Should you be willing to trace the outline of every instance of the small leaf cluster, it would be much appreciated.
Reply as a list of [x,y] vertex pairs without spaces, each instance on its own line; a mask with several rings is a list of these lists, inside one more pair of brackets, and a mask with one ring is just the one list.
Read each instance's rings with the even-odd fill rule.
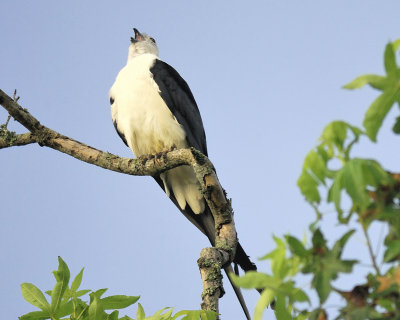
[[[396,105],[400,106],[400,69],[396,61],[396,53],[400,45],[400,39],[387,44],[384,55],[385,76],[370,74],[362,75],[343,87],[347,89],[357,89],[367,84],[381,92],[367,109],[363,122],[363,129],[342,121],[334,121],[327,125],[321,135],[318,145],[307,154],[298,183],[299,189],[316,214],[316,221],[309,226],[311,242],[302,241],[291,235],[287,235],[282,238],[275,238],[276,248],[262,259],[270,260],[271,274],[258,272],[248,273],[241,277],[234,277],[235,284],[243,288],[257,288],[263,290],[254,315],[254,320],[262,319],[263,310],[269,305],[273,306],[277,320],[296,319],[328,319],[326,303],[332,293],[338,294],[345,303],[334,312],[338,319],[400,319],[400,173],[393,173],[383,168],[377,160],[352,157],[351,152],[364,136],[372,142],[376,142],[379,130],[390,109]],[[333,283],[341,274],[352,273],[355,265],[360,263],[354,259],[348,260],[341,258],[346,245],[357,229],[362,231],[366,241],[366,250],[370,256],[370,270],[363,283],[354,285],[353,290],[345,291],[335,287]],[[330,246],[319,224],[324,215],[322,210],[328,206],[333,206],[338,225],[347,227],[348,231],[337,239],[329,239]],[[372,223],[384,223],[389,231],[381,244],[385,249],[382,261],[377,261],[368,232]],[[298,279],[311,278],[308,291],[297,284]],[[400,134],[400,117],[397,117],[392,130],[396,134]],[[312,306],[310,296],[314,292],[318,298],[318,305]],[[349,226],[354,223],[359,226],[355,230]]]
[[[57,271],[53,271],[56,283],[52,290],[44,292],[50,297],[50,304],[44,294],[39,288],[30,283],[24,283],[20,285],[24,299],[42,311],[33,311],[18,318],[21,320],[42,320],[46,319],[57,320],[61,319],[80,320],[135,320],[127,315],[120,317],[118,309],[123,309],[137,302],[140,297],[136,296],[117,295],[102,297],[108,289],[100,289],[96,291],[88,290],[78,290],[81,284],[84,269],[82,268],[69,287],[70,272],[66,263],[59,257],[58,259],[59,263]],[[177,319],[194,320],[216,320],[216,312],[199,310],[198,311],[184,310],[172,315],[174,310],[171,308],[165,308],[157,312],[152,316],[146,317],[143,308],[139,302],[136,317],[137,320],[173,320]],[[85,295],[89,295],[89,302],[83,300]]]

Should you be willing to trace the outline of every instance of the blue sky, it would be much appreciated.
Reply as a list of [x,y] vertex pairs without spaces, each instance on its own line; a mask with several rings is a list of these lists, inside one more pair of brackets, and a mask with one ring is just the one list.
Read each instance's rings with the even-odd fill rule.
[[[400,6],[398,1],[237,1],[32,1],[6,0],[1,3],[0,26],[2,32],[0,88],[10,94],[17,87],[21,105],[26,108],[46,126],[102,150],[127,157],[132,155],[114,131],[110,115],[108,91],[120,69],[124,66],[133,26],[157,39],[161,58],[176,68],[189,84],[199,105],[207,135],[209,155],[217,170],[221,183],[232,199],[240,242],[254,260],[274,248],[272,235],[294,234],[301,237],[314,217],[313,211],[304,201],[296,185],[304,157],[315,144],[324,126],[330,121],[341,119],[360,126],[363,114],[376,95],[373,90],[345,91],[341,86],[363,73],[383,73],[382,55],[386,42],[400,37],[398,17]],[[201,283],[196,261],[202,248],[208,245],[207,240],[181,215],[151,178],[126,176],[92,166],[50,149],[34,145],[0,150],[0,219],[0,246],[2,285],[0,292],[0,318],[11,319],[35,309],[22,299],[19,286],[23,282],[31,282],[46,290],[53,286],[51,271],[56,268],[58,254],[67,262],[73,275],[85,266],[83,287],[92,289],[109,288],[108,294],[142,295],[140,300],[148,314],[167,306],[183,309],[198,309],[200,303]],[[373,145],[364,139],[355,152],[359,155],[377,158],[386,168],[399,171],[398,139],[390,137],[391,124],[387,120],[378,138],[379,145]],[[225,319],[241,319],[240,306],[226,283],[227,294],[221,301],[221,312]],[[368,253],[362,235],[358,233],[345,254],[365,259]],[[345,230],[334,225],[333,216],[328,214],[322,222],[327,235],[337,236]],[[358,276],[345,278],[341,288],[350,289],[369,269],[364,267],[358,272]],[[254,309],[258,293],[244,292],[250,309]],[[10,129],[25,133],[23,128],[11,121]],[[7,114],[0,109],[0,123],[5,122]],[[266,262],[258,262],[259,270],[268,270]],[[273,316],[267,311],[265,320]],[[129,314],[135,315],[135,306]]]

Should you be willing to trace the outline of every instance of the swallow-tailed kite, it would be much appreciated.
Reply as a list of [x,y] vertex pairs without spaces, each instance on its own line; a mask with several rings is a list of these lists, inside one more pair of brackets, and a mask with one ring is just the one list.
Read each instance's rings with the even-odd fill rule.
[[[206,138],[201,117],[196,102],[188,85],[175,69],[158,57],[158,48],[155,40],[146,34],[134,29],[135,37],[131,37],[127,63],[119,73],[109,93],[110,98],[112,119],[116,130],[123,141],[133,152],[136,157],[156,154],[176,148],[184,148],[193,147],[207,156]],[[212,245],[215,245],[215,236],[214,219],[200,191],[199,184],[191,167],[187,166],[180,166],[154,177],[165,192],[189,220],[208,237]],[[256,266],[249,259],[239,243],[233,263],[240,265],[244,271],[256,270]],[[239,289],[233,287],[248,317],[248,313]],[[229,266],[224,270],[229,272],[233,269]]]

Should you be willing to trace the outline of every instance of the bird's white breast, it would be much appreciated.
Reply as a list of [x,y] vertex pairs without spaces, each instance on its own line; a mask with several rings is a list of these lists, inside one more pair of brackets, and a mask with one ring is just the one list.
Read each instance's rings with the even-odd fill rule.
[[151,74],[150,69],[154,63],[156,56],[152,54],[143,54],[130,61],[119,73],[110,91],[110,95],[114,100],[112,107],[112,114],[113,120],[117,122],[118,130],[123,133],[129,146],[136,156],[154,154],[169,149],[174,145],[178,148],[182,148],[187,147],[186,140],[186,136],[184,131],[160,96],[159,89]]
[[[128,63],[119,73],[110,91],[110,96],[114,101],[111,107],[113,121],[117,124],[118,131],[124,135],[127,143],[137,157],[139,156],[153,154],[168,150],[173,146],[180,148],[188,148],[185,132],[161,97],[159,88],[152,76],[150,69],[154,63],[156,56],[152,54],[143,54],[132,59]],[[199,190],[199,184],[192,168],[184,165],[164,172],[160,176],[163,181],[167,196],[172,191],[180,207],[184,210],[187,203],[196,214],[204,212],[204,201],[203,196]]]

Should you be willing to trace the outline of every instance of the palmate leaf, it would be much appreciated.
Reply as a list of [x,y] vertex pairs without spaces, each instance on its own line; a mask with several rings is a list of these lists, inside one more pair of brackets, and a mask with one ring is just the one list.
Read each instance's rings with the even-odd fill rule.
[[307,263],[302,270],[303,273],[308,274],[313,274],[312,285],[316,290],[321,304],[325,302],[332,290],[331,282],[337,278],[339,273],[348,273],[352,271],[352,267],[358,261],[352,260],[342,260],[341,256],[343,248],[354,231],[352,230],[343,235],[334,245],[332,249],[328,249],[327,242],[322,233],[318,228],[314,233],[312,239],[313,248],[312,249],[313,256]]
[[[367,136],[373,141],[375,142],[379,130],[382,125],[384,119],[395,102],[396,101],[400,103],[400,88],[399,84],[400,74],[400,70],[397,65],[395,53],[398,48],[400,43],[400,38],[394,42],[386,45],[384,56],[384,65],[387,76],[382,76],[371,74],[360,76],[344,86],[347,89],[353,89],[360,88],[366,84],[368,84],[372,87],[382,91],[382,93],[371,105],[367,111],[362,125],[365,127]],[[394,132],[399,131],[400,125],[395,125]]]
[[315,149],[310,151],[306,157],[303,165],[302,172],[297,182],[302,194],[305,196],[306,200],[312,204],[317,204],[321,201],[321,197],[318,188],[323,185],[325,186],[329,180],[335,177],[335,171],[328,169],[328,163],[331,159],[336,158],[343,160],[348,160],[351,148],[363,133],[362,130],[343,121],[333,121],[325,127],[320,138],[321,143]]
[[355,208],[361,211],[365,210],[371,201],[369,196],[367,187],[377,187],[377,186],[390,184],[392,180],[389,174],[374,160],[354,158],[346,163],[338,173],[329,191],[328,197],[328,201],[334,203],[336,208],[340,215],[343,211],[341,207],[341,192],[344,191],[349,195]]
[[302,194],[303,194],[308,202],[313,203],[320,203],[321,199],[318,189],[319,185],[324,183],[324,179],[326,168],[326,162],[322,156],[314,150],[311,150],[305,159],[303,166],[302,172],[297,182]]
[[[329,153],[329,157],[325,157],[327,161],[334,156],[334,149],[340,152],[336,156],[343,158],[347,157],[345,153],[349,153],[349,146],[350,146],[359,139],[360,135],[363,134],[362,130],[357,127],[353,126],[346,122],[342,121],[333,121],[327,125],[324,129],[322,134],[320,138],[321,143],[321,147],[328,147]],[[319,153],[323,156],[320,149],[317,149]],[[353,135],[349,137],[349,131]]]
[[259,260],[263,260],[270,259],[271,269],[274,277],[280,279],[284,279],[287,274],[288,270],[288,266],[285,262],[286,258],[286,245],[285,241],[279,238],[274,236],[274,240],[276,244],[276,248],[272,251],[266,255],[261,258]]
[[309,254],[308,250],[304,247],[303,243],[296,238],[292,236],[288,235],[286,235],[286,240],[289,246],[289,248],[293,255],[295,255],[301,258],[307,258],[307,257]]
[[399,94],[400,90],[399,87],[394,86],[387,89],[373,102],[367,111],[364,118],[363,123],[364,128],[365,126],[367,136],[375,143],[377,134],[379,130],[382,125],[384,119],[391,108],[395,102],[399,98]]

